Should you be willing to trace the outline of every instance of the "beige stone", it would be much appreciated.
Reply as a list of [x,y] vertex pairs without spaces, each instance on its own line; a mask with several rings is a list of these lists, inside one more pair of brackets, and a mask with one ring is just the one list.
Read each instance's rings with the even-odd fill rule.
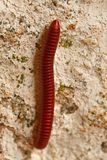
[[[107,160],[107,0],[37,0],[1,0],[0,3],[0,160],[70,160]],[[42,46],[40,40],[44,30],[50,23],[55,17],[60,21],[61,29],[61,33],[58,47],[56,53],[54,64],[55,82],[55,92],[56,96],[55,101],[55,111],[53,128],[50,140],[48,145],[44,150],[40,151],[32,147],[30,143],[35,117],[35,110],[36,106],[35,93],[38,93],[35,89],[35,76],[34,69],[39,73],[39,68],[34,68],[34,61],[35,55],[39,53]]]

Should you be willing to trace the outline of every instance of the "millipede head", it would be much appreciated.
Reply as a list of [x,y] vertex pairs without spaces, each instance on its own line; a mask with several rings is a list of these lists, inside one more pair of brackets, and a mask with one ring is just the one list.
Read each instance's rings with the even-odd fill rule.
[[50,28],[52,28],[58,30],[60,29],[60,25],[58,20],[54,20],[54,22],[53,20],[50,26]]

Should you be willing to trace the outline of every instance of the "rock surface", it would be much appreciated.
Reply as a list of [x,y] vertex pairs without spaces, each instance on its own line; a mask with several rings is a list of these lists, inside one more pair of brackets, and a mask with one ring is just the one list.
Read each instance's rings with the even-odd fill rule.
[[[107,160],[107,0],[41,0],[37,1],[31,0],[2,0],[0,3],[0,160],[70,160]],[[44,28],[49,26],[50,22],[55,18],[59,19],[61,26],[61,35],[55,58],[54,68],[55,74],[55,90],[56,97],[54,123],[51,137],[48,145],[46,149],[40,151],[31,147],[28,140],[31,138],[35,115],[36,102],[35,101],[35,76],[34,59],[42,47],[42,45],[39,40],[43,34]]]

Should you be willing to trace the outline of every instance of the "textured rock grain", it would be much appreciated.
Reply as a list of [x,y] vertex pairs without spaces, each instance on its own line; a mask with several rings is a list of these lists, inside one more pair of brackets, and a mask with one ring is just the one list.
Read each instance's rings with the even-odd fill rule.
[[[79,0],[81,1],[73,0],[41,0],[37,1],[31,0],[1,0],[0,3],[0,160],[66,160],[107,160],[107,0]],[[37,150],[32,148],[28,141],[32,137],[32,132],[35,116],[35,87],[34,58],[41,48],[41,44],[39,40],[43,32],[45,26],[49,25],[51,21],[56,18],[59,19],[61,23],[61,36],[55,59],[55,83],[56,93],[55,114],[52,135],[47,148],[42,151]],[[38,68],[35,69],[39,72]]]

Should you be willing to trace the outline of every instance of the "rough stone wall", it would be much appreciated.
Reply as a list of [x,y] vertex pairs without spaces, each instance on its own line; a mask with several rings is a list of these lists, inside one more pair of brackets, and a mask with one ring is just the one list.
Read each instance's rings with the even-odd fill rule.
[[[0,0],[0,160],[79,160],[107,160],[107,0]],[[51,21],[56,18],[59,19],[61,24],[61,35],[55,58],[54,68],[55,72],[55,90],[56,97],[55,110],[55,114],[52,134],[47,148],[41,151],[32,148],[29,143],[29,140],[32,134],[32,130],[35,116],[35,88],[34,67],[33,63],[35,55],[42,46],[39,41],[45,27],[49,25]]]

